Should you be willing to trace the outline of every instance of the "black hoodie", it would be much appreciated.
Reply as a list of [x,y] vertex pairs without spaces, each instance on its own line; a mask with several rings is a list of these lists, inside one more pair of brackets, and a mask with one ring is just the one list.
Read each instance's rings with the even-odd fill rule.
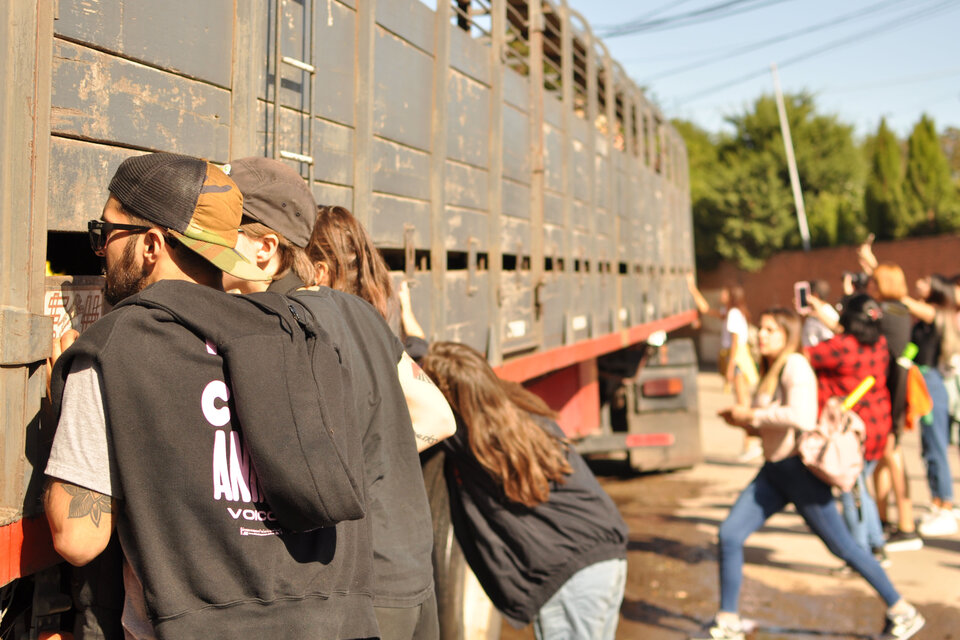
[[[59,402],[71,361],[81,353],[95,359],[102,376],[104,408],[123,499],[115,516],[124,552],[142,582],[149,616],[159,638],[265,637],[335,639],[377,636],[372,606],[370,529],[364,515],[362,443],[341,396],[317,415],[303,409],[302,396],[319,393],[292,313],[282,314],[287,299],[263,293],[261,299],[233,296],[197,284],[164,280],[127,299],[87,331],[58,361],[53,380],[54,398]],[[328,365],[319,386],[342,383],[342,394],[349,394],[349,374],[335,356],[335,345],[323,344],[320,360]],[[326,526],[296,533],[282,525],[271,504],[284,503],[284,513],[296,515],[298,504]]]

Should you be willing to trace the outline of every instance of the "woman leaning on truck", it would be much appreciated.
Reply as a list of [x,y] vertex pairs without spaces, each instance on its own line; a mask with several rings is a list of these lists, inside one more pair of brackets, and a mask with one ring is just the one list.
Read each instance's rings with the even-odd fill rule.
[[617,509],[579,455],[567,441],[554,419],[555,414],[541,399],[518,384],[499,379],[481,353],[465,345],[451,342],[432,343],[422,361],[423,369],[441,389],[459,419],[457,433],[440,445],[447,451],[447,474],[455,532],[468,562],[493,604],[515,626],[532,623],[537,639],[568,638],[614,639],[626,580],[626,549],[628,530]]

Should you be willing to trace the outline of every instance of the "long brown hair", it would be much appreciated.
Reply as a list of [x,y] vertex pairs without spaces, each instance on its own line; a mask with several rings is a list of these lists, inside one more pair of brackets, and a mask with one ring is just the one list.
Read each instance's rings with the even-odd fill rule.
[[761,323],[764,316],[770,316],[785,333],[785,342],[784,347],[779,354],[772,358],[764,355],[761,359],[760,368],[761,380],[757,389],[757,393],[772,396],[776,390],[782,370],[789,356],[794,353],[799,353],[801,348],[801,324],[799,316],[793,310],[783,307],[773,307],[765,310],[759,316]]
[[529,414],[553,417],[557,415],[538,397],[518,384],[499,379],[482,355],[466,345],[450,342],[434,342],[422,362],[422,368],[436,383],[460,419],[466,431],[470,449],[476,459],[502,487],[508,500],[531,507],[541,504],[549,498],[550,482],[563,483],[572,470],[566,456],[567,442],[544,431]]
[[388,302],[394,293],[388,267],[363,226],[346,208],[339,206],[319,206],[318,216],[306,249],[308,255],[312,261],[325,263],[329,273],[329,287],[362,297],[371,304],[386,318]]

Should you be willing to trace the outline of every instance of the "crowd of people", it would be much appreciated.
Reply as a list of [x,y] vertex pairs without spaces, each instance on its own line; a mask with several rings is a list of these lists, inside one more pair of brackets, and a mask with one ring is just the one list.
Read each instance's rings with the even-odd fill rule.
[[[54,346],[49,393],[57,425],[48,462],[45,507],[55,548],[75,569],[76,638],[204,638],[266,633],[277,638],[432,640],[440,637],[434,577],[432,519],[418,454],[442,448],[454,530],[468,563],[493,605],[515,626],[532,625],[536,638],[614,639],[626,582],[627,528],[616,507],[556,423],[557,416],[536,394],[497,377],[481,352],[454,342],[429,343],[412,310],[410,288],[395,289],[386,264],[361,223],[343,206],[318,206],[301,176],[278,160],[238,158],[222,169],[195,157],[151,153],[124,160],[110,181],[101,217],[88,223],[91,248],[105,263],[105,297],[114,308],[81,336],[72,331]],[[843,564],[836,571],[860,574],[886,603],[885,636],[909,639],[925,624],[922,614],[901,596],[885,573],[889,552],[920,549],[924,538],[957,533],[948,456],[949,431],[960,412],[959,278],[923,277],[910,297],[901,268],[877,261],[868,243],[859,252],[863,274],[848,274],[837,306],[824,282],[799,283],[797,309],[769,308],[758,315],[755,335],[742,288],[726,288],[715,310],[689,281],[698,309],[723,319],[720,367],[734,400],[720,417],[744,433],[744,460],[762,454],[764,462],[719,529],[720,604],[708,634],[715,640],[743,640],[739,603],[745,539],[790,503]],[[831,487],[800,453],[804,442],[867,378],[875,381],[850,409],[863,433],[856,476],[847,487]],[[900,440],[919,424],[932,507],[915,523]]]
[[91,249],[105,260],[105,296],[114,308],[80,336],[70,332],[55,346],[49,388],[56,423],[43,502],[56,551],[77,568],[73,578],[77,638],[234,638],[252,634],[275,638],[431,640],[440,637],[432,560],[432,521],[418,453],[432,447],[444,448],[452,521],[468,562],[493,604],[515,625],[532,624],[537,638],[614,638],[626,577],[627,529],[615,506],[556,424],[556,414],[536,395],[498,378],[480,353],[460,343],[427,343],[409,305],[409,290],[395,292],[386,265],[362,225],[345,207],[318,206],[301,176],[278,160],[243,157],[222,168],[190,156],[155,153],[125,159],[112,177],[101,217],[88,223]]
[[[886,603],[885,637],[911,638],[925,624],[922,615],[898,593],[883,570],[891,563],[889,553],[922,549],[924,538],[954,535],[958,530],[948,458],[951,427],[957,423],[960,375],[960,277],[925,276],[919,279],[911,296],[903,270],[896,264],[878,262],[869,240],[858,249],[860,271],[843,274],[843,297],[831,305],[829,285],[823,281],[796,283],[793,308],[773,307],[760,313],[754,349],[741,344],[750,335],[739,319],[746,310],[726,288],[719,309],[712,309],[690,279],[690,289],[699,310],[725,319],[722,348],[741,343],[734,367],[720,357],[720,372],[730,381],[756,359],[761,377],[748,401],[736,386],[733,404],[719,413],[727,423],[761,439],[764,462],[755,478],[739,497],[719,531],[720,606],[708,635],[715,640],[736,640],[746,637],[738,603],[745,539],[791,502],[809,527],[843,563],[833,571],[838,574],[859,573]],[[849,398],[849,424],[857,427],[854,451],[857,475],[846,485],[823,474],[820,462],[808,460],[803,443],[826,433],[826,424],[837,421],[829,403]],[[930,511],[917,521],[909,492],[901,440],[906,430],[919,428],[930,498]],[[735,332],[744,338],[730,341],[724,336]],[[838,443],[834,460],[842,459]]]

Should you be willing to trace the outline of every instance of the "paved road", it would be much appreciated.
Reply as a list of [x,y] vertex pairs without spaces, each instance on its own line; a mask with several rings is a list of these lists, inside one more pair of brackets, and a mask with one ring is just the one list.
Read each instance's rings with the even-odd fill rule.
[[[727,403],[718,374],[700,374],[699,379],[702,432],[706,462],[691,470],[646,476],[607,476],[601,480],[620,508],[631,529],[628,584],[617,639],[683,640],[711,619],[718,599],[715,533],[738,494],[756,472],[760,462],[736,463],[742,444],[739,430],[731,429],[716,417],[716,410]],[[792,509],[771,519],[765,528],[748,538],[741,605],[743,615],[758,622],[754,640],[818,638],[871,638],[881,630],[884,605],[860,577],[834,577],[829,571],[840,564],[808,530]],[[917,637],[924,640],[960,639],[960,535],[932,540],[920,551],[891,554],[893,565],[887,572],[904,597],[918,604],[930,622]],[[929,498],[919,454],[919,436],[910,432],[905,441],[912,493],[921,514]],[[955,471],[955,492],[960,495],[958,448],[952,447],[950,459]],[[504,627],[503,640],[533,637],[529,629],[517,631]]]

